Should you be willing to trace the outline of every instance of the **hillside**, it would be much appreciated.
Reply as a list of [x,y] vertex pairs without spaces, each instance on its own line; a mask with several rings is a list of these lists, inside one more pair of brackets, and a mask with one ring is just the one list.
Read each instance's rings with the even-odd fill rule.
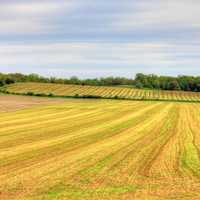
[[41,83],[32,83],[19,83],[11,84],[5,87],[4,88],[5,92],[16,94],[25,94],[42,96],[43,95],[67,97],[74,97],[103,98],[113,98],[117,99],[140,100],[152,100],[173,101],[197,102],[200,102],[200,93],[196,92],[171,91],[157,90],[146,90],[130,88],[118,87],[114,87],[92,86],[68,85],[61,84]]

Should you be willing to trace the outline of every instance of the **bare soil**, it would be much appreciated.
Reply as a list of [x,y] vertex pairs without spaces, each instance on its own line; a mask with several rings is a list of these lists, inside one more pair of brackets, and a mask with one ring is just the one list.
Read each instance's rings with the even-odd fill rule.
[[34,106],[38,106],[49,105],[57,103],[61,103],[65,101],[64,99],[49,98],[35,97],[24,96],[10,95],[0,95],[0,112],[16,111],[19,110],[32,107]]

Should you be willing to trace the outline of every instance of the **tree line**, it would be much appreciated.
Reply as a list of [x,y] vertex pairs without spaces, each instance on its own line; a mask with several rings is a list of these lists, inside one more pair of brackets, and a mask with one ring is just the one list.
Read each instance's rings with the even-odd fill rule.
[[200,76],[195,76],[197,77],[191,76],[183,76],[185,75],[175,77],[167,76],[158,76],[153,74],[147,75],[140,73],[138,73],[135,78],[135,86],[138,88],[160,89],[165,90],[178,90],[187,91],[200,92]]
[[52,77],[48,78],[41,76],[37,74],[31,74],[27,75],[19,73],[12,73],[6,74],[0,73],[0,86],[3,86],[7,84],[11,84],[17,82],[36,82],[47,83],[70,84],[83,85],[100,86],[126,86],[138,88],[142,89],[146,88],[147,89],[153,89],[172,90],[176,90],[189,91],[200,92],[200,76],[179,76],[175,77],[169,76],[159,76],[152,74],[147,75],[140,73],[136,74],[136,75],[133,79],[122,77],[108,77],[104,78],[84,79],[80,79],[74,76],[70,78],[60,78]]
[[41,76],[40,76],[37,74],[32,74],[26,75],[19,73],[14,73],[6,74],[0,73],[0,85],[9,84],[17,82],[35,82],[48,83],[67,84],[85,85],[98,86],[108,86],[127,85],[134,85],[134,81],[135,80],[122,77],[109,77],[103,78],[85,79],[79,79],[78,77],[74,76],[70,78],[60,78],[52,77],[48,78]]

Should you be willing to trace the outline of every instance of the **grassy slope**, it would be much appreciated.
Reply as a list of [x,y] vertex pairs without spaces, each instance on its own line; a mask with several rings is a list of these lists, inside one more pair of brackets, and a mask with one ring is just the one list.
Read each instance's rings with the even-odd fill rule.
[[81,101],[71,100],[66,103],[5,113],[0,113],[0,200],[52,200],[95,199],[113,199],[160,200],[164,199],[191,200],[200,199],[199,189],[200,185],[200,161],[199,157],[200,143],[199,129],[200,111],[198,104],[149,102],[98,100],[85,100]]
[[91,95],[94,96],[99,96],[105,98],[113,98],[117,97],[123,99],[150,100],[154,100],[175,101],[200,102],[200,93],[189,92],[173,91],[146,90],[142,90],[130,88],[116,87],[99,87],[89,86],[67,85],[55,84],[35,83],[19,83],[11,85],[10,85],[5,88],[8,92],[20,94],[25,94],[28,92],[33,92],[39,94],[45,94],[47,95],[51,93],[55,95],[56,96],[61,96],[72,97],[76,95],[83,96]]

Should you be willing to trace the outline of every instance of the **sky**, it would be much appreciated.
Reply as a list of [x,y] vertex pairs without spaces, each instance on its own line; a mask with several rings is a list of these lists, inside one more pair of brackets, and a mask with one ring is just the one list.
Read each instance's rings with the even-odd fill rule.
[[132,77],[139,72],[148,74],[152,73],[162,75],[200,75],[200,0],[27,0],[0,0],[0,71],[5,73],[18,72],[27,74],[32,73],[37,73],[44,76],[49,76],[66,77],[77,76],[81,78],[89,78],[107,76],[119,76]]

